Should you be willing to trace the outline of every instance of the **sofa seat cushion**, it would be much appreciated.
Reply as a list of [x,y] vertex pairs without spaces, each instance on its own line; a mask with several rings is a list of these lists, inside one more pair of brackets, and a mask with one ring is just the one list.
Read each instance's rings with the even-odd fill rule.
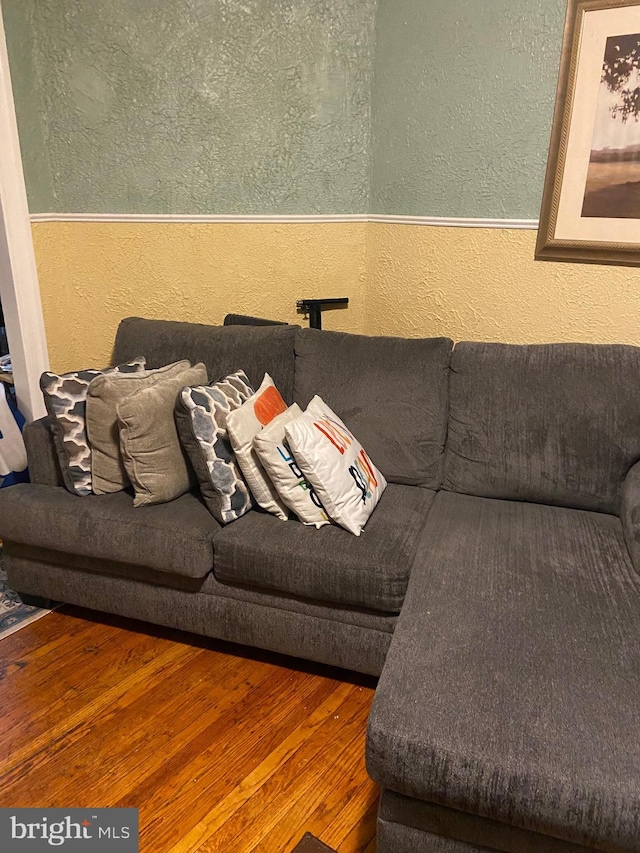
[[213,567],[213,539],[221,527],[198,498],[190,492],[169,503],[154,506],[134,508],[132,496],[128,490],[101,496],[89,496],[81,499],[56,486],[25,484],[0,491],[0,536],[8,541],[65,552],[150,567],[162,571],[192,577],[202,577]]
[[377,611],[396,613],[400,610],[422,530],[435,495],[433,491],[415,487],[390,484],[383,495],[360,538],[334,525],[317,529],[292,520],[284,524],[271,515],[255,511],[224,528],[216,538],[214,568],[217,579],[224,582],[275,590],[318,601],[352,605]]
[[585,511],[443,493],[434,502],[370,716],[367,749],[368,770],[380,785],[402,794],[604,851],[640,851],[640,642],[640,579],[630,564],[618,517]]

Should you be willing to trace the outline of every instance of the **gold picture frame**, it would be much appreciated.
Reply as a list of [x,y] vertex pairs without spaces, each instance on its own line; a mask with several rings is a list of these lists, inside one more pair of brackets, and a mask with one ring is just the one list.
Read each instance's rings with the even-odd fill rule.
[[568,0],[554,115],[535,255],[538,260],[581,262],[623,265],[640,265],[640,0]]

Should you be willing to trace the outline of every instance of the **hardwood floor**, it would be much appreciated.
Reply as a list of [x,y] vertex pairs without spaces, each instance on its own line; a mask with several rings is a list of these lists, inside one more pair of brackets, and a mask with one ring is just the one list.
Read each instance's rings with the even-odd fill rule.
[[364,736],[375,680],[323,667],[66,606],[0,641],[0,806],[134,806],[140,809],[140,851],[150,853],[289,853],[307,830],[341,853],[373,853],[378,790],[364,769]]

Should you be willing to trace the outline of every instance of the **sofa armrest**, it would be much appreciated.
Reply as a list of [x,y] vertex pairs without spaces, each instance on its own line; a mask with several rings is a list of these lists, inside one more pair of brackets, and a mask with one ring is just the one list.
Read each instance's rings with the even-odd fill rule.
[[622,495],[622,503],[620,515],[624,538],[635,570],[640,574],[640,460],[628,472],[623,484]]
[[30,479],[32,483],[47,485],[64,485],[49,419],[47,415],[24,426],[23,436],[27,452]]

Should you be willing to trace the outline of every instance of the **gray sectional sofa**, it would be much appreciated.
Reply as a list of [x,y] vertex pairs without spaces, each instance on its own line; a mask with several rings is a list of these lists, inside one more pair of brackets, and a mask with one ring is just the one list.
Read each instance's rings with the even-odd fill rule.
[[469,853],[486,850],[513,853],[640,852],[640,464],[640,348],[570,344],[528,346],[367,337],[284,326],[204,326],[129,318],[121,323],[114,346],[114,364],[143,353],[151,368],[183,358],[206,363],[212,380],[241,367],[255,384],[269,371],[287,402],[304,406],[319,393],[352,430],[390,483],[360,538],[334,526],[318,530],[255,511],[222,528],[193,493],[167,504],[133,509],[129,493],[79,498],[64,490],[47,419],[28,425],[25,434],[33,483],[0,491],[0,529],[10,583],[21,591],[380,676],[369,723],[366,754],[369,772],[382,788],[378,830],[378,853]]

